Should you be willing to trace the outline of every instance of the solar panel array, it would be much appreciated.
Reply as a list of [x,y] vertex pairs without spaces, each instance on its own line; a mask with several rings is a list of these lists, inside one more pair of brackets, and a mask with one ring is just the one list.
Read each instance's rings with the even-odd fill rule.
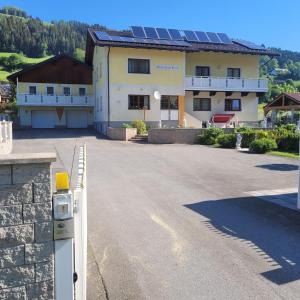
[[185,41],[189,42],[204,43],[227,44],[232,44],[231,39],[224,33],[219,33],[199,31],[182,30],[173,29],[155,28],[151,27],[131,26],[132,33],[135,38],[141,38],[152,39],[157,38],[161,40]]
[[[135,37],[112,36],[111,37],[108,33],[101,31],[95,31],[95,35],[98,40],[103,41],[119,42],[134,43],[149,44],[158,45],[177,46],[184,47],[188,47],[191,45],[187,42],[182,40],[181,41],[175,40],[169,40],[149,38]],[[141,33],[140,36],[142,36]]]
[[267,50],[263,47],[248,41],[242,40],[234,40],[235,43],[239,44],[248,48],[252,50]]

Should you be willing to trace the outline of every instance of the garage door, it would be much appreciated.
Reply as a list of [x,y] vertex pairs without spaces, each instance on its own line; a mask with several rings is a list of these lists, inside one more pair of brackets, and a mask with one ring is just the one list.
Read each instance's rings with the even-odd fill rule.
[[32,115],[31,113],[32,119],[32,128],[55,128],[56,120],[56,112],[54,111],[32,111]]
[[88,124],[88,119],[87,112],[85,111],[68,111],[67,114],[67,127],[70,128],[87,128]]

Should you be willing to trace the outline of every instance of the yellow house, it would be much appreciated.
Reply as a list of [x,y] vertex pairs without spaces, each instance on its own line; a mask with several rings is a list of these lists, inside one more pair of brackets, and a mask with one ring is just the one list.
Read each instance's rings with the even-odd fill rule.
[[136,119],[142,119],[151,127],[203,127],[209,122],[217,123],[221,120],[252,124],[258,121],[258,97],[269,90],[267,80],[259,77],[259,59],[261,55],[276,56],[277,54],[264,48],[245,41],[232,40],[224,33],[199,32],[132,26],[131,31],[118,35],[89,29],[87,38],[86,51],[86,63],[93,66],[93,80],[95,100],[95,126],[101,132],[106,133],[108,127],[120,127],[124,123],[129,123]]

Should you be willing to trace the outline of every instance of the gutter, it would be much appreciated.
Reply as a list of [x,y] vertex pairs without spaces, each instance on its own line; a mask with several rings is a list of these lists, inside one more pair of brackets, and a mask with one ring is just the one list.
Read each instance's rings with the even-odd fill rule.
[[108,116],[107,131],[108,133],[108,127],[110,127],[110,70],[109,65],[110,51],[110,47],[108,47],[107,62],[107,74],[108,78],[107,81],[108,87],[107,85],[108,90],[107,92],[108,100],[107,98],[108,110],[107,108]]

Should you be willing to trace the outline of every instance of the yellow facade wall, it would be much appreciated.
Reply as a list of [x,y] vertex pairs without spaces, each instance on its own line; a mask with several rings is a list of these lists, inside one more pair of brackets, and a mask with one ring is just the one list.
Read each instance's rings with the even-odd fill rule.
[[19,82],[18,85],[18,93],[23,94],[28,94],[29,92],[29,86],[34,85],[38,86],[37,87],[37,94],[46,94],[46,87],[49,86],[53,86],[54,88],[54,94],[57,95],[63,95],[63,86],[67,86],[71,88],[71,95],[76,96],[80,95],[79,94],[79,88],[81,87],[85,87],[87,95],[93,95],[93,85],[89,85],[69,84],[61,84],[41,83],[37,83]]
[[[170,85],[174,86],[183,84],[184,74],[185,52],[145,49],[123,48],[111,48],[110,53],[110,80],[111,84],[125,84],[140,85],[149,84]],[[128,58],[150,59],[150,74],[128,74]],[[176,70],[168,70],[161,67],[162,65],[167,66],[174,66]]]
[[214,77],[227,77],[227,68],[241,68],[241,77],[250,78],[259,78],[259,56],[252,55],[236,54],[225,53],[203,52],[197,53],[186,53],[186,75],[195,76],[195,66],[210,66],[210,75]]

